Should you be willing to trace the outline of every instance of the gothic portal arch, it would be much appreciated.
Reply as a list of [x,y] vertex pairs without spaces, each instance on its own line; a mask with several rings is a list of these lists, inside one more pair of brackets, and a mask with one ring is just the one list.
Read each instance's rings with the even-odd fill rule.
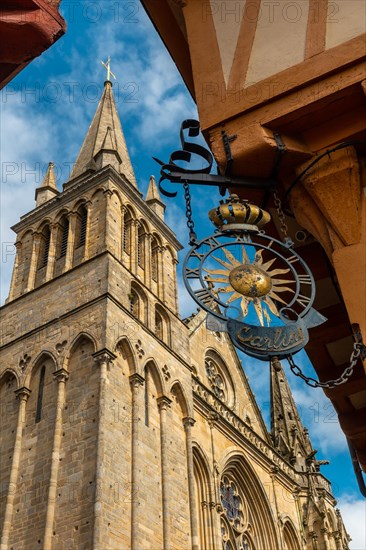
[[296,533],[296,530],[291,520],[288,518],[285,522],[283,526],[283,537],[285,546],[285,550],[301,550],[302,546],[300,541]]
[[260,550],[264,548],[279,548],[272,510],[264,489],[257,475],[247,459],[240,453],[232,451],[223,463],[219,488],[222,510],[222,517],[224,521],[226,537],[231,544],[234,539],[237,545],[245,547],[244,543],[252,550]]
[[212,528],[210,530],[211,520],[211,515],[215,505],[214,484],[211,474],[208,460],[204,452],[196,441],[193,446],[193,462],[194,472],[195,490],[196,508],[198,516],[198,532],[200,547],[201,549],[214,547],[214,538]]

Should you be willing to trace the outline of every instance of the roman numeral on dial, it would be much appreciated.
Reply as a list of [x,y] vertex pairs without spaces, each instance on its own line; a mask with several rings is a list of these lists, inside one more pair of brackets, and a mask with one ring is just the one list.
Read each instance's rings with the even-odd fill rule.
[[199,268],[192,268],[186,267],[186,277],[190,279],[200,278],[199,277]]
[[306,308],[310,302],[310,297],[305,296],[301,294],[299,294],[296,301],[303,307]]
[[212,295],[205,289],[202,289],[194,291],[194,294],[198,301],[204,304],[208,307],[210,308],[214,302],[214,299]]

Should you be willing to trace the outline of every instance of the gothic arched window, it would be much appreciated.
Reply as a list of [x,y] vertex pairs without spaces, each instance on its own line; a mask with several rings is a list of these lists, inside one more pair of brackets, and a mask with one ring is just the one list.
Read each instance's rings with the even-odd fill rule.
[[149,370],[147,366],[146,365],[144,370],[145,382],[144,387],[145,393],[144,397],[145,401],[145,412],[144,410],[145,416],[145,425],[149,427],[149,379],[150,375]]
[[40,370],[39,384],[38,388],[37,405],[36,409],[35,422],[37,423],[41,421],[42,415],[42,409],[43,395],[45,376],[45,366],[43,366]]
[[164,332],[164,328],[163,319],[161,315],[160,315],[158,311],[155,311],[155,332],[156,336],[160,339],[163,339]]
[[78,211],[79,216],[78,219],[78,236],[77,247],[85,246],[88,216],[87,208],[86,210],[85,206],[81,206]]
[[236,532],[242,532],[245,526],[244,519],[244,508],[243,499],[239,492],[238,487],[234,480],[227,476],[223,476],[220,485],[220,494],[222,507],[229,524],[233,527]]
[[130,311],[134,317],[138,318],[139,320],[140,316],[140,302],[139,297],[136,291],[132,289],[131,290],[129,297]]
[[62,257],[66,256],[68,242],[69,228],[69,221],[67,217],[63,216],[60,221],[61,231],[61,238],[59,239],[58,248],[58,252],[57,257]]
[[131,253],[131,243],[132,221],[132,217],[130,212],[126,211],[124,215],[123,222],[123,250],[126,254],[130,255]]
[[138,262],[138,266],[142,268],[143,270],[145,267],[145,231],[142,225],[140,225],[138,229],[138,248],[137,252]]
[[205,363],[206,374],[213,392],[220,400],[226,402],[227,400],[227,390],[224,378],[217,364],[214,360],[210,358],[206,358]]
[[47,224],[42,231],[41,237],[39,257],[38,266],[39,268],[46,267],[48,262],[49,251],[50,245],[51,234],[49,226]]
[[151,243],[151,276],[153,281],[158,282],[158,243],[157,241],[154,237]]

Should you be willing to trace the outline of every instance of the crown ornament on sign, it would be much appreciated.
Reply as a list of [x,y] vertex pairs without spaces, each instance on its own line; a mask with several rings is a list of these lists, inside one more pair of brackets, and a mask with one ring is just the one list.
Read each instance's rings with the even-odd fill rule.
[[216,208],[211,209],[208,214],[211,221],[220,231],[258,231],[271,220],[270,214],[256,205],[252,204],[247,199],[241,199],[235,194],[231,194],[226,201],[220,201],[220,205]]

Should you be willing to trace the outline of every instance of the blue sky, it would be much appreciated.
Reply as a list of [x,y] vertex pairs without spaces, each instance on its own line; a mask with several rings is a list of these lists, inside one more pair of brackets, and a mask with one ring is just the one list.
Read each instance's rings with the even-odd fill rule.
[[[178,148],[180,123],[184,118],[197,118],[196,108],[182,81],[178,72],[138,1],[80,1],[62,0],[62,12],[68,24],[67,33],[49,50],[33,62],[2,91],[0,134],[2,179],[1,184],[1,304],[7,296],[14,257],[14,235],[10,228],[21,215],[34,208],[34,190],[42,180],[49,161],[54,160],[59,186],[68,179],[70,169],[76,157],[102,92],[105,73],[100,61],[112,56],[112,69],[118,79],[114,86],[114,92],[126,139],[140,190],[145,194],[150,174],[159,175],[159,169],[151,156],[167,161],[171,151]],[[351,549],[358,550],[366,549],[365,520],[365,502],[359,493],[344,437],[339,427],[335,413],[322,391],[309,388],[289,373],[288,377],[305,426],[309,428],[314,447],[319,449],[318,458],[331,459],[331,464],[321,470],[332,482],[335,495],[352,538]],[[242,363],[267,422],[269,417],[269,386],[268,365],[241,355]],[[217,204],[220,195],[215,189],[193,188],[193,209],[200,238],[213,232],[206,212]],[[166,220],[185,247],[181,260],[187,250],[187,237],[182,190],[177,200],[165,199],[167,206]],[[187,297],[178,266],[181,313],[184,317],[196,309],[196,305]],[[298,356],[301,365],[311,372],[311,366],[303,352]]]

